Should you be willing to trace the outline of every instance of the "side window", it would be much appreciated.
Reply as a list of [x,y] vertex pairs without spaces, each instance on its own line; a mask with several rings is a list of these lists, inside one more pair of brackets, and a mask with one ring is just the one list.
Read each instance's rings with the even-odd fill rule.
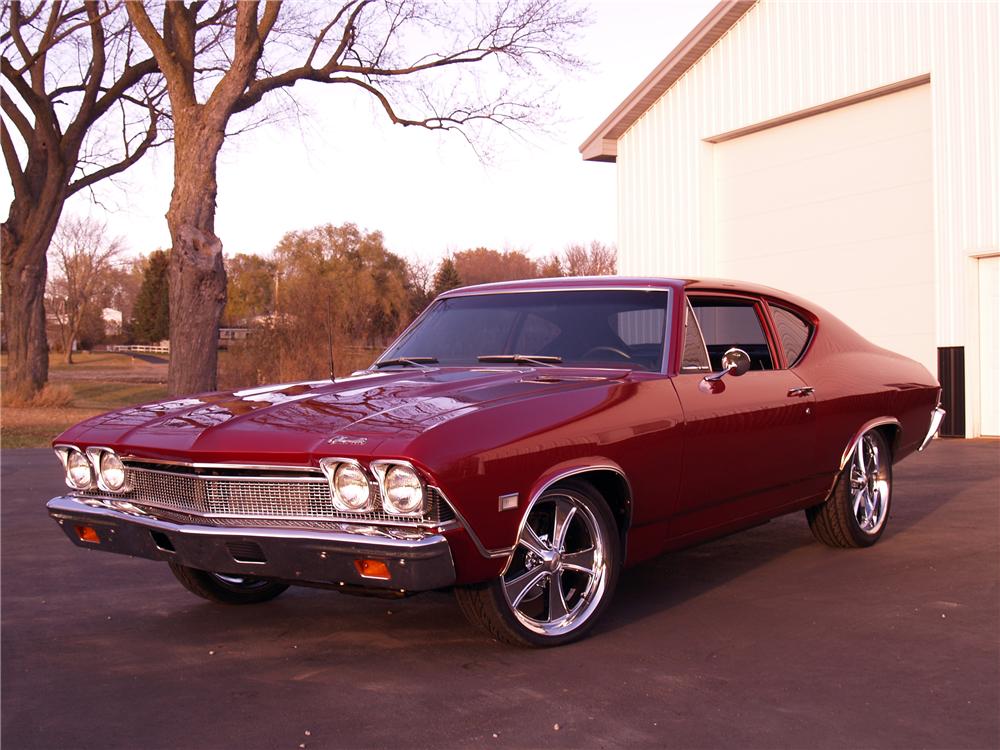
[[736,298],[691,297],[690,300],[703,335],[713,372],[722,370],[721,359],[727,349],[735,347],[744,350],[750,356],[753,370],[774,370],[774,362],[762,324],[753,301]]
[[680,368],[680,372],[706,372],[711,370],[711,366],[703,337],[698,324],[698,320],[689,301],[685,307],[685,327],[684,340]]
[[812,334],[812,326],[797,314],[785,308],[771,304],[769,305],[777,334],[784,350],[789,368],[794,365],[801,359]]

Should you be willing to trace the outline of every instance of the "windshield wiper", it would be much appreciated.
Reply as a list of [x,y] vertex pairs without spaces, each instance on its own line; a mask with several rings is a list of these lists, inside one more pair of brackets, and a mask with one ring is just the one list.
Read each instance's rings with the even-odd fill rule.
[[425,364],[434,364],[438,362],[437,357],[403,357],[391,359],[383,360],[374,363],[373,368],[380,368],[390,366],[408,366],[417,367],[423,369],[428,369]]
[[533,364],[551,367],[556,365],[562,362],[562,357],[558,356],[542,355],[501,354],[497,355],[481,355],[477,357],[479,362],[496,363],[504,363],[508,362]]

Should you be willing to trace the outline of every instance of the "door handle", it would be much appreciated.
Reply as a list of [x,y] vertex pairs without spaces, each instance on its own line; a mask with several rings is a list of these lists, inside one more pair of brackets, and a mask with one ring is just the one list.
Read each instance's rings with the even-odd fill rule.
[[790,397],[800,397],[812,395],[814,394],[814,387],[796,387],[790,389],[787,394]]

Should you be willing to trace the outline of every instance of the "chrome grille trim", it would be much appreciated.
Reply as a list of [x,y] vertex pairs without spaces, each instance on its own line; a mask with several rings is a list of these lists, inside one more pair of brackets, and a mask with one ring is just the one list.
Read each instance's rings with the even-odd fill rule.
[[125,465],[129,492],[113,494],[97,490],[80,493],[85,496],[99,496],[133,504],[154,514],[156,510],[207,519],[279,520],[283,522],[302,524],[321,521],[396,526],[434,526],[454,519],[454,514],[435,487],[428,487],[427,510],[422,517],[397,517],[383,511],[376,491],[376,510],[368,513],[346,513],[333,507],[329,483],[323,474],[304,466],[297,475],[294,467],[257,467],[256,473],[235,473],[251,467],[215,465],[209,468],[223,473],[202,473],[190,465],[178,465],[174,472],[166,462],[147,462],[157,468],[129,459]]

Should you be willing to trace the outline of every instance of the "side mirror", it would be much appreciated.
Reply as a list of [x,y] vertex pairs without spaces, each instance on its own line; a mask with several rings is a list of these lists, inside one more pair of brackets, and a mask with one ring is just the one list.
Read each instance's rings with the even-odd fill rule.
[[714,381],[719,380],[727,374],[731,374],[735,377],[741,376],[750,370],[752,362],[750,357],[744,350],[734,347],[726,351],[723,356],[721,361],[723,369],[719,372],[705,377],[704,381]]

